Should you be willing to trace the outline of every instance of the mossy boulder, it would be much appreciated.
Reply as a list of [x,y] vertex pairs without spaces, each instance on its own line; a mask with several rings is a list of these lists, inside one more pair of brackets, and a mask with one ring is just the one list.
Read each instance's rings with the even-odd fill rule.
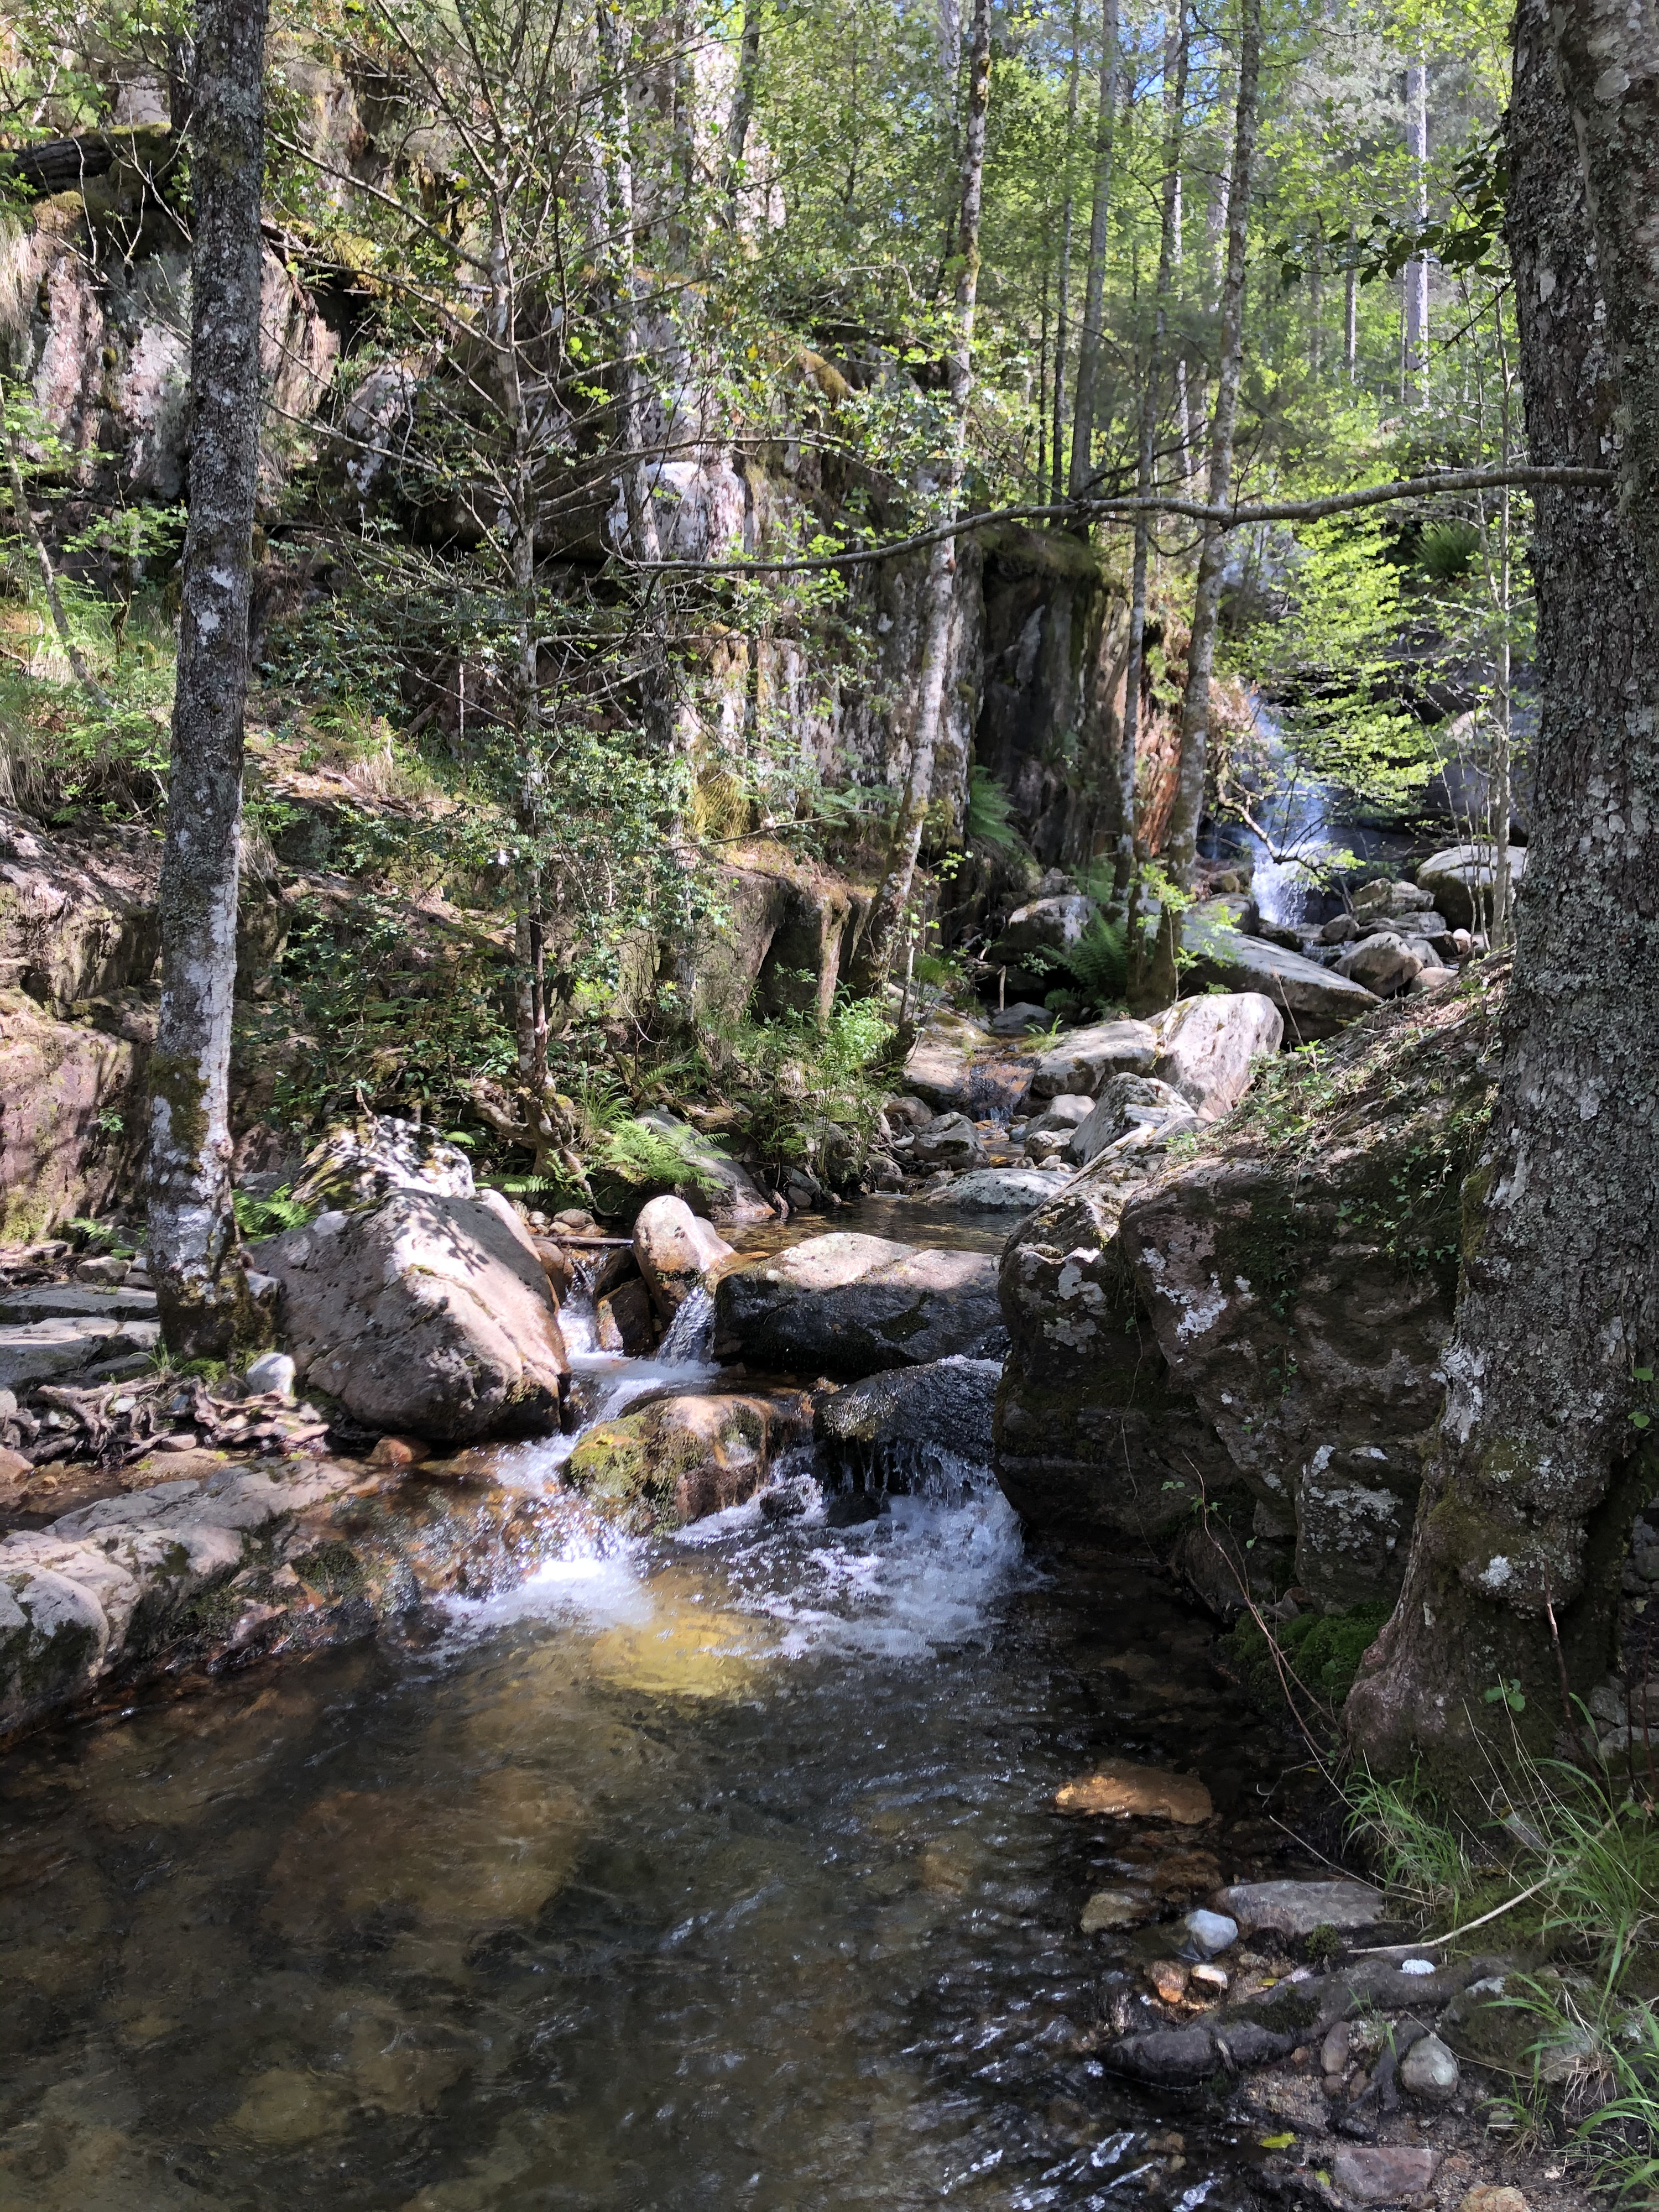
[[566,1464],[566,1480],[597,1510],[632,1534],[676,1527],[745,1501],[765,1482],[781,1449],[810,1431],[810,1404],[803,1393],[781,1393],[771,1395],[686,1395],[656,1400],[589,1429]]

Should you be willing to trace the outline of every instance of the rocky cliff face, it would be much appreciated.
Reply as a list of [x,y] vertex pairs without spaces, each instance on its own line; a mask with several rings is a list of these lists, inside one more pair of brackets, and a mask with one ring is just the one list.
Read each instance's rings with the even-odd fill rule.
[[[1104,1155],[1019,1227],[1005,1256],[1000,1288],[1012,1346],[998,1410],[999,1474],[1012,1501],[1036,1522],[1167,1540],[1192,1521],[1201,1488],[1210,1533],[1255,1582],[1294,1582],[1328,1606],[1393,1598],[1400,1584],[1425,1446],[1444,1385],[1437,1366],[1456,1295],[1461,1188],[1488,1111],[1496,1068],[1497,984],[1475,975],[1462,989],[1380,1009],[1334,1044],[1279,1061],[1245,1105],[1212,1133],[1176,1140],[1152,1174],[1131,1181]],[[1207,1579],[1222,1596],[1229,1577],[1212,1560]]]

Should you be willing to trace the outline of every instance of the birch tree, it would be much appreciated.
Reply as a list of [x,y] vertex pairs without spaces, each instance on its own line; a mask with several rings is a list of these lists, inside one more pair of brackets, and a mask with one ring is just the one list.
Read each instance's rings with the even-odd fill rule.
[[[1226,506],[1232,498],[1233,453],[1243,352],[1243,321],[1250,199],[1257,129],[1261,24],[1260,0],[1241,0],[1239,64],[1232,153],[1228,179],[1226,260],[1222,289],[1220,348],[1210,441],[1207,496],[1212,507]],[[1166,863],[1178,884],[1190,884],[1196,860],[1197,836],[1205,797],[1214,652],[1226,557],[1226,534],[1216,523],[1206,525],[1195,585],[1182,712],[1178,782],[1165,848]]]
[[232,1208],[232,1150],[228,1104],[250,599],[260,406],[261,194],[263,177],[264,0],[204,0],[197,29],[193,108],[190,495],[164,852],[160,885],[162,986],[157,1040],[150,1066],[149,1260],[167,1345],[178,1358],[225,1358],[257,1333]]
[[[893,835],[889,866],[871,923],[869,965],[878,980],[886,977],[908,906],[923,835],[943,715],[957,562],[956,539],[947,536],[930,548],[924,592],[923,648],[908,763]],[[980,231],[990,72],[990,0],[975,0],[964,119],[956,258],[955,327],[946,363],[950,412],[940,481],[940,504],[947,518],[956,514],[967,444],[968,415],[973,381],[973,342],[980,259]]]

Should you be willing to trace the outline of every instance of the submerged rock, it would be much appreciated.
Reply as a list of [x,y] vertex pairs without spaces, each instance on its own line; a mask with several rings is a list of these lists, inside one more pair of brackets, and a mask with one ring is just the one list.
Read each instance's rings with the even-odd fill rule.
[[836,1232],[810,1240],[772,1258],[726,1273],[715,1291],[715,1356],[777,1370],[860,1376],[890,1368],[922,1364],[955,1354],[995,1357],[1005,1344],[996,1292],[996,1260],[985,1253],[926,1249],[851,1232]]
[[766,1480],[779,1452],[806,1433],[809,1401],[799,1393],[768,1395],[690,1395],[657,1400],[587,1430],[566,1464],[565,1480],[595,1510],[634,1534],[684,1524],[746,1501]]
[[1092,1774],[1065,1785],[1056,1793],[1055,1805],[1061,1811],[1168,1820],[1179,1825],[1197,1826],[1210,1819],[1213,1808],[1209,1791],[1199,1778],[1119,1761],[1103,1766]]
[[400,1188],[378,1205],[347,1212],[334,1210],[254,1249],[258,1266],[280,1284],[283,1333],[303,1378],[368,1428],[459,1441],[545,1431],[557,1426],[568,1367],[554,1298],[529,1233],[498,1192],[469,1197]]

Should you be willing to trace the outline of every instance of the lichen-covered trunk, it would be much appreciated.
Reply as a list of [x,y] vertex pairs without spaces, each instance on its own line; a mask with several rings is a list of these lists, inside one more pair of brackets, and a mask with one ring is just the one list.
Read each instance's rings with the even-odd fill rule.
[[235,955],[248,623],[259,422],[260,198],[263,173],[264,0],[204,0],[197,28],[192,121],[191,398],[189,502],[165,848],[159,889],[163,990],[151,1079],[149,1255],[166,1341],[177,1358],[224,1358],[254,1334],[253,1310],[240,1257],[232,1202],[228,1081]]
[[[1375,1765],[1400,1770],[1419,1754],[1446,1784],[1468,1783],[1467,1748],[1482,1723],[1510,1717],[1535,1746],[1563,1723],[1552,1613],[1572,1689],[1583,1693],[1607,1663],[1620,1563],[1633,1505],[1654,1484],[1638,1464],[1642,1386],[1632,1378],[1654,1353],[1659,1189],[1659,631],[1633,534],[1608,490],[1539,489],[1534,539],[1540,696],[1531,846],[1521,895],[1498,1094],[1485,1156],[1465,1190],[1463,1270],[1437,1451],[1427,1468],[1403,1596],[1348,1702],[1352,1738]],[[1539,464],[1604,466],[1623,404],[1601,314],[1607,250],[1592,237],[1571,124],[1551,52],[1547,0],[1520,0],[1509,134],[1510,227],[1530,457]]]
[[[868,963],[878,984],[885,980],[906,914],[926,823],[944,706],[957,562],[955,538],[946,537],[931,547],[924,595],[923,650],[909,759],[893,836],[890,857],[870,924]],[[980,228],[990,71],[990,0],[975,0],[969,62],[958,228],[955,330],[947,363],[951,412],[941,489],[945,520],[954,518],[965,452],[980,253]]]
[[[1257,129],[1261,40],[1261,0],[1243,0],[1232,156],[1227,190],[1226,258],[1221,302],[1222,336],[1209,453],[1207,501],[1223,507],[1231,501],[1233,455],[1243,348],[1243,316],[1252,178]],[[1165,863],[1177,884],[1186,886],[1193,880],[1206,779],[1211,690],[1227,544],[1224,530],[1213,523],[1206,526],[1195,586],[1182,710],[1177,788],[1165,842]]]

